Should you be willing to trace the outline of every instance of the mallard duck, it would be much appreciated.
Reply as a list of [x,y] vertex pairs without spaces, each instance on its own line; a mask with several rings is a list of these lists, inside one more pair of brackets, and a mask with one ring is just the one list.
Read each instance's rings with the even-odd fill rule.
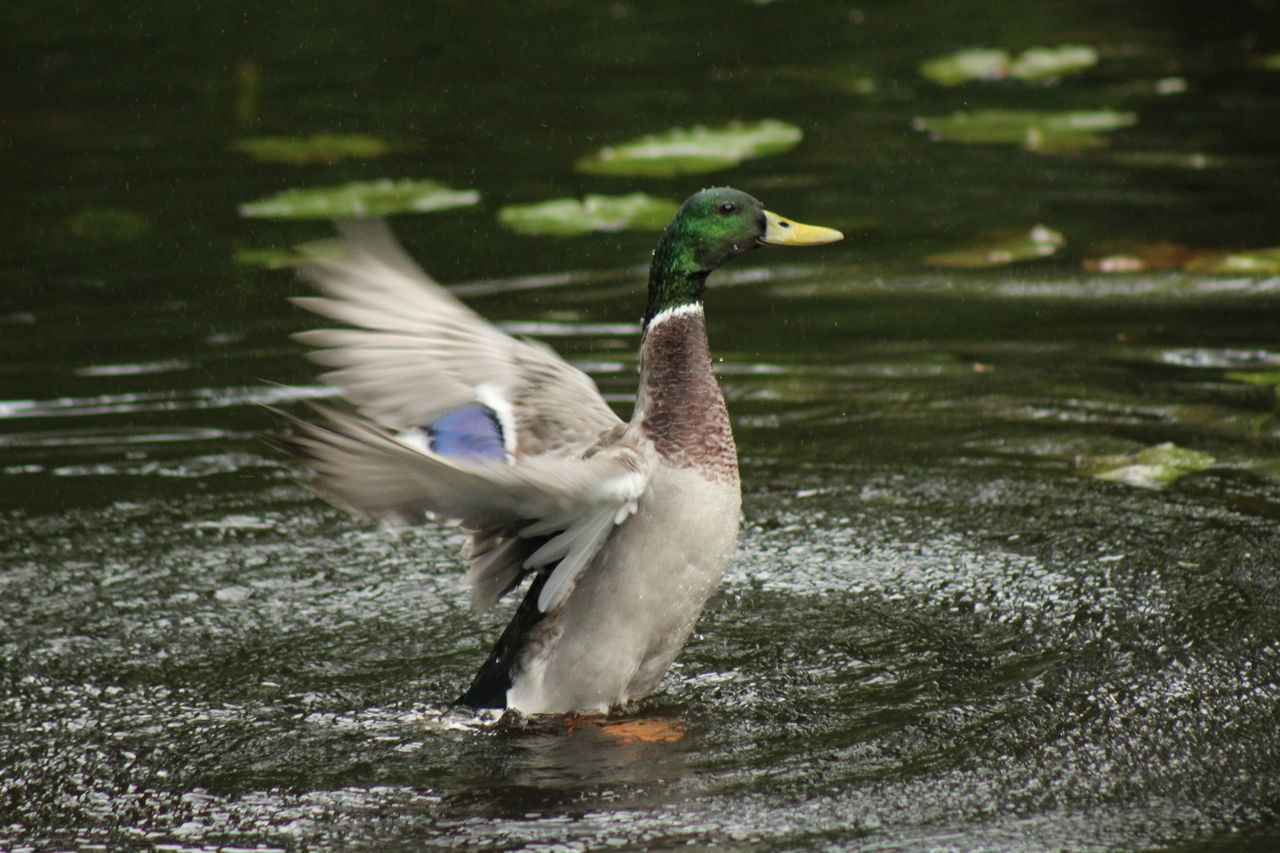
[[304,332],[296,336],[329,371],[322,378],[339,389],[355,413],[324,409],[326,425],[296,421],[291,449],[306,458],[314,488],[334,503],[364,516],[404,523],[432,516],[456,522],[470,535],[464,551],[473,607],[483,611],[531,577],[514,616],[457,704],[475,709],[513,709],[526,714],[604,713],[650,694],[682,648],[735,551],[741,503],[736,450],[725,402],[711,367],[702,302],[709,273],[759,246],[819,245],[843,239],[837,230],[800,224],[767,211],[753,196],[730,188],[712,188],[689,197],[665,227],[653,256],[640,344],[639,386],[632,418],[624,423],[605,403],[592,380],[538,341],[515,339],[486,322],[417,267],[378,220],[346,224],[342,253],[317,253],[301,271],[325,296],[297,298],[296,304],[349,327]]

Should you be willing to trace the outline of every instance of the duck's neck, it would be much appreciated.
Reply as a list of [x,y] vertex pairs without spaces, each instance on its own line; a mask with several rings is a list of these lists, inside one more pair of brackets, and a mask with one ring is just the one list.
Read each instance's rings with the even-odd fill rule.
[[712,369],[701,300],[695,299],[663,307],[647,316],[642,337],[640,356],[641,372],[636,415],[641,428],[667,462],[680,467],[696,469],[707,480],[736,482],[738,476],[736,450],[724,400]]
[[702,268],[694,256],[688,237],[681,231],[681,223],[677,220],[668,225],[662,234],[651,263],[648,287],[648,299],[643,327],[647,330],[654,318],[672,309],[701,304],[710,270]]

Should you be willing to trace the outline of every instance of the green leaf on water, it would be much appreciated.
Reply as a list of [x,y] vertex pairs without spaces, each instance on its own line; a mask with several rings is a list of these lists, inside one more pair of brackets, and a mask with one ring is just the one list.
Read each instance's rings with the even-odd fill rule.
[[1260,386],[1280,389],[1280,372],[1272,371],[1255,372],[1241,371],[1233,371],[1223,374],[1227,380]]
[[240,212],[242,216],[290,219],[343,218],[429,212],[473,205],[479,201],[479,193],[473,190],[455,190],[431,180],[396,180],[385,179],[332,186],[290,189],[264,199],[240,205]]
[[272,136],[242,138],[231,142],[231,149],[247,154],[257,161],[294,164],[336,163],[347,159],[376,157],[387,153],[391,148],[385,141],[372,136],[352,134],[318,134],[304,137]]
[[1094,460],[1094,464],[1086,472],[1095,478],[1123,483],[1141,488],[1160,489],[1189,474],[1209,468],[1217,461],[1207,453],[1177,446],[1172,441],[1144,449],[1133,455],[1106,457]]
[[1055,78],[1084,70],[1096,64],[1098,60],[1097,50],[1088,46],[1067,44],[1051,48],[1032,48],[1023,52],[1009,65],[1009,76],[1026,81],[1038,81]]
[[926,78],[942,86],[953,86],[975,80],[1001,79],[1007,74],[1011,58],[1008,51],[1000,49],[974,48],[962,50],[949,54],[928,59],[921,63],[919,71]]
[[1269,275],[1280,274],[1280,247],[1268,248],[1203,256],[1192,259],[1185,265],[1188,271],[1210,274],[1229,275]]
[[916,130],[927,132],[935,140],[974,144],[1000,143],[1020,145],[1027,150],[1046,153],[1075,151],[1105,146],[1107,142],[1101,134],[1133,125],[1138,120],[1134,113],[1109,110],[1052,112],[992,109],[969,112],[959,111],[947,116],[914,118],[912,125]]
[[992,238],[963,249],[930,255],[925,259],[925,263],[934,267],[973,269],[998,267],[1013,263],[1039,259],[1053,255],[1066,244],[1062,233],[1038,224],[1028,231],[997,235]]
[[801,141],[803,134],[799,127],[783,122],[769,119],[753,123],[733,122],[719,129],[699,126],[672,129],[602,149],[578,160],[575,166],[581,172],[600,175],[667,177],[714,171],[731,167],[745,160],[788,151]]
[[1097,51],[1092,47],[1070,44],[1053,47],[1038,47],[1029,49],[1014,57],[1005,49],[977,48],[967,49],[929,59],[920,64],[920,74],[941,86],[954,86],[973,81],[987,81],[1011,78],[1031,82],[1053,79],[1091,67],[1098,62]]
[[664,228],[679,205],[675,202],[641,193],[620,196],[590,195],[581,200],[569,198],[555,199],[535,204],[505,206],[498,211],[498,219],[501,224],[520,233],[540,235],[574,235],[594,231],[617,231],[626,229],[656,231]]
[[793,81],[807,87],[833,88],[853,95],[864,96],[876,93],[881,86],[867,65],[842,63],[833,65],[813,66],[786,66],[776,69],[773,73],[779,79]]
[[1167,241],[1145,243],[1128,243],[1112,244],[1111,251],[1095,255],[1082,261],[1083,268],[1091,272],[1112,274],[1157,270],[1182,269],[1190,260],[1202,255],[1203,251]]

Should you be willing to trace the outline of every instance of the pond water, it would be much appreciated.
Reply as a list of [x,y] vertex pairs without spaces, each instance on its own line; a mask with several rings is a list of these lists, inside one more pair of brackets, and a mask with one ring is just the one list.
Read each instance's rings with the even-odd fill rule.
[[[1280,420],[1280,276],[1204,274],[1152,259],[1280,245],[1280,43],[1272,3],[1189,4],[1040,2],[1003,7],[977,3],[564,3],[286,4],[247,12],[194,5],[17,4],[0,14],[11,43],[0,71],[0,122],[11,167],[0,244],[0,848],[13,850],[420,849],[1261,850],[1280,847]],[[708,325],[743,459],[745,531],[732,569],[663,687],[634,712],[668,736],[641,741],[556,721],[482,726],[445,714],[508,615],[470,613],[451,529],[376,530],[312,498],[258,436],[276,426],[263,408],[327,394],[289,335],[312,322],[285,299],[306,291],[291,273],[236,264],[238,251],[285,247],[330,233],[326,222],[245,220],[237,205],[288,188],[388,177],[431,178],[483,194],[476,207],[392,220],[410,251],[486,316],[548,341],[591,374],[623,417],[629,415],[649,232],[538,239],[501,228],[497,208],[563,196],[641,191],[677,201],[705,184],[732,183],[792,217],[845,230],[846,242],[819,250],[752,254],[712,278]],[[674,127],[771,118],[803,129],[796,149],[702,176],[627,178],[576,173],[573,161],[603,145]],[[1089,147],[1061,153],[932,139],[912,119],[986,109],[1119,110],[1137,119]],[[942,87],[920,76],[922,60],[976,46],[1023,49],[1067,43],[1096,48],[1097,65],[1048,84],[1005,79]],[[242,136],[368,133],[390,143],[386,155],[307,165],[258,162],[231,147]],[[925,266],[926,257],[1041,225],[1066,244],[1037,262],[973,270]],[[1140,272],[1091,271],[1115,254],[1148,259]],[[1198,455],[1182,469],[1152,449],[1170,443]]]

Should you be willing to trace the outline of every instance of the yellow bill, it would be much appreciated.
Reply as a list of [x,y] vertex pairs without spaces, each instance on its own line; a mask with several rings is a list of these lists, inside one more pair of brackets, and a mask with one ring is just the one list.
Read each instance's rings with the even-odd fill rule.
[[786,219],[766,210],[766,230],[761,240],[765,245],[788,246],[822,245],[842,240],[844,236],[840,231],[825,227],[808,225]]

